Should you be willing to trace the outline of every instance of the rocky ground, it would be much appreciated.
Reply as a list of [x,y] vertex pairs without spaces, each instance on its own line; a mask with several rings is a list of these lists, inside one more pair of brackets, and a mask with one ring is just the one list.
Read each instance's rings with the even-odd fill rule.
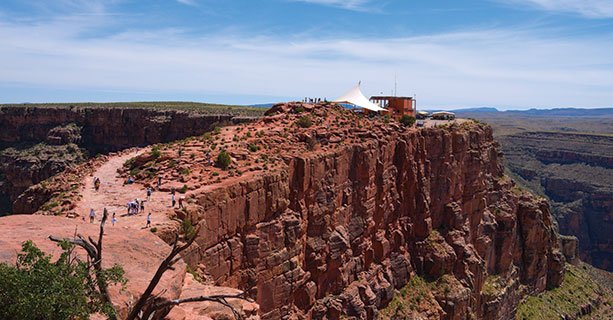
[[15,203],[19,197],[27,188],[44,180],[68,168],[72,169],[90,157],[137,146],[144,146],[159,142],[171,141],[202,133],[226,123],[239,123],[263,114],[264,110],[256,108],[189,103],[154,103],[67,104],[19,105],[0,105],[0,153],[0,215],[12,212],[21,213],[29,213],[37,210],[36,201],[25,204],[21,202]]
[[[471,121],[448,123],[431,128],[406,128],[393,120],[362,117],[336,105],[291,103],[274,106],[263,120],[224,128],[195,137],[93,159],[73,170],[31,188],[30,197],[42,192],[49,195],[38,214],[73,216],[73,222],[88,225],[80,220],[92,206],[98,212],[102,206],[119,213],[126,201],[144,197],[147,185],[157,189],[146,208],[154,213],[155,235],[166,240],[186,221],[201,227],[192,251],[182,256],[193,276],[180,281],[178,295],[193,290],[223,290],[216,287],[229,287],[246,291],[258,305],[241,305],[245,313],[268,319],[296,318],[371,319],[387,314],[384,310],[408,283],[426,290],[415,296],[409,288],[404,295],[419,302],[409,312],[417,318],[476,319],[510,319],[523,295],[541,292],[562,283],[564,262],[546,201],[521,190],[504,174],[498,147],[488,126]],[[117,226],[127,235],[153,234],[152,229],[144,229],[144,215],[120,217]],[[211,307],[192,306],[175,310],[178,318],[210,313]],[[184,208],[169,207],[170,193],[174,188],[177,198],[184,197]],[[14,238],[13,246],[29,237],[24,225],[11,228],[21,236]],[[91,188],[94,175],[102,179],[102,188],[97,192]],[[221,168],[221,152],[230,155],[228,168]],[[129,175],[136,178],[136,184],[122,184]],[[126,268],[138,268],[134,261],[125,261]],[[35,215],[32,219],[68,219]],[[73,227],[65,223],[65,234]],[[160,176],[163,184],[157,188]]]

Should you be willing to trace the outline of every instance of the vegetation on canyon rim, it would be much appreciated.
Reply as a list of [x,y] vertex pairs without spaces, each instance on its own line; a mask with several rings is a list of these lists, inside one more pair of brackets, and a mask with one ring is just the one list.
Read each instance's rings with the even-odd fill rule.
[[110,318],[115,318],[115,312],[111,304],[105,301],[98,288],[99,283],[124,285],[127,281],[124,277],[124,271],[122,267],[117,265],[102,270],[99,277],[95,277],[90,263],[76,259],[75,246],[65,241],[57,244],[63,250],[58,260],[53,263],[51,255],[45,254],[31,241],[27,241],[22,244],[22,252],[18,254],[15,266],[5,263],[0,263],[0,319],[61,319],[88,318],[91,313],[102,312]]

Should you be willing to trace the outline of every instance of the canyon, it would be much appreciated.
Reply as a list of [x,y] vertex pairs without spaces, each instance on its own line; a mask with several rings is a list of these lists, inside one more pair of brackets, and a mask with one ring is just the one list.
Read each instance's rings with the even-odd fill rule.
[[36,184],[95,155],[122,150],[131,147],[144,146],[160,142],[166,142],[201,134],[223,124],[247,121],[262,113],[258,109],[227,106],[214,108],[205,104],[171,103],[116,103],[112,104],[88,104],[0,105],[0,197],[0,215],[8,212],[31,213],[37,210],[36,206],[24,212],[19,205],[15,211],[14,203],[22,192],[32,185]]
[[613,108],[588,110],[571,109],[494,112],[460,112],[462,116],[476,118],[491,124],[494,129],[494,136],[501,144],[506,166],[516,181],[536,194],[546,197],[550,202],[560,233],[578,238],[578,256],[584,261],[604,270],[613,271],[613,249],[610,236],[613,232],[613,191],[611,183],[613,179]]
[[[97,198],[96,206],[114,206],[133,195],[130,188],[156,187],[158,176],[164,181],[155,194],[168,197],[171,191],[178,191],[184,203],[182,208],[152,203],[159,217],[154,224],[156,235],[168,242],[184,220],[201,227],[193,249],[182,257],[190,271],[207,286],[242,289],[257,303],[258,317],[265,319],[305,318],[320,319],[374,319],[412,279],[422,278],[436,287],[427,293],[433,303],[417,305],[411,312],[410,318],[479,319],[511,319],[522,297],[556,287],[563,281],[565,261],[547,201],[522,189],[504,173],[499,146],[494,140],[491,127],[472,121],[461,121],[431,128],[408,128],[382,118],[365,118],[332,104],[315,105],[291,103],[274,106],[263,119],[178,141],[159,144],[137,151],[136,155],[118,168],[117,182],[132,174],[137,183],[129,186],[109,185],[108,189],[117,189],[112,196]],[[37,213],[61,219],[80,220],[63,217],[81,217],[88,198],[83,196],[97,170],[120,155],[111,154],[84,163],[29,188],[32,197],[44,190],[47,195]],[[226,171],[210,164],[222,151],[230,155],[231,162]],[[170,316],[189,319],[188,311],[179,309]],[[128,261],[125,266],[128,270],[139,267]]]

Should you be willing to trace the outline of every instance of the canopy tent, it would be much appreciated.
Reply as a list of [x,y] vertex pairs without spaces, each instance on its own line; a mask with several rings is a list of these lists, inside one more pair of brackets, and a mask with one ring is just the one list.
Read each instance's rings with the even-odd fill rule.
[[342,103],[349,103],[355,105],[359,107],[373,111],[384,111],[387,109],[382,108],[376,104],[371,102],[369,99],[364,96],[360,89],[360,85],[359,83],[349,91],[340,97],[333,101],[335,102]]

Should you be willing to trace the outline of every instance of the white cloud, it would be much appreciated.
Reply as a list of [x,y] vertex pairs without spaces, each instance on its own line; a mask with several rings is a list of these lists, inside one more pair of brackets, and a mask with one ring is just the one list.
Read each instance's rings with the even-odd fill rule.
[[[217,37],[190,38],[184,30],[176,29],[153,30],[148,32],[128,31],[102,38],[82,38],[82,33],[100,28],[98,20],[82,19],[61,19],[35,24],[0,22],[0,95],[10,96],[10,85],[76,90],[115,90],[125,92],[166,92],[180,100],[183,95],[198,93],[206,100],[207,95],[253,95],[286,97],[323,96],[330,98],[340,94],[360,79],[367,94],[387,93],[393,86],[394,74],[398,75],[398,93],[405,95],[417,94],[419,105],[438,106],[467,106],[484,105],[517,107],[596,106],[611,105],[613,101],[613,65],[609,54],[613,51],[613,41],[605,38],[562,39],[539,36],[537,29],[521,32],[506,30],[492,30],[413,37],[381,39],[303,39],[292,44],[284,39],[223,34]],[[40,100],[34,91],[32,100]]]
[[290,0],[290,1],[324,5],[335,7],[352,10],[364,10],[366,5],[373,0]]
[[523,5],[527,5],[548,11],[556,12],[571,13],[580,15],[591,18],[613,18],[613,0],[498,0],[500,1],[512,4]]
[[175,0],[179,3],[186,5],[192,6],[196,5],[196,1],[194,0]]

